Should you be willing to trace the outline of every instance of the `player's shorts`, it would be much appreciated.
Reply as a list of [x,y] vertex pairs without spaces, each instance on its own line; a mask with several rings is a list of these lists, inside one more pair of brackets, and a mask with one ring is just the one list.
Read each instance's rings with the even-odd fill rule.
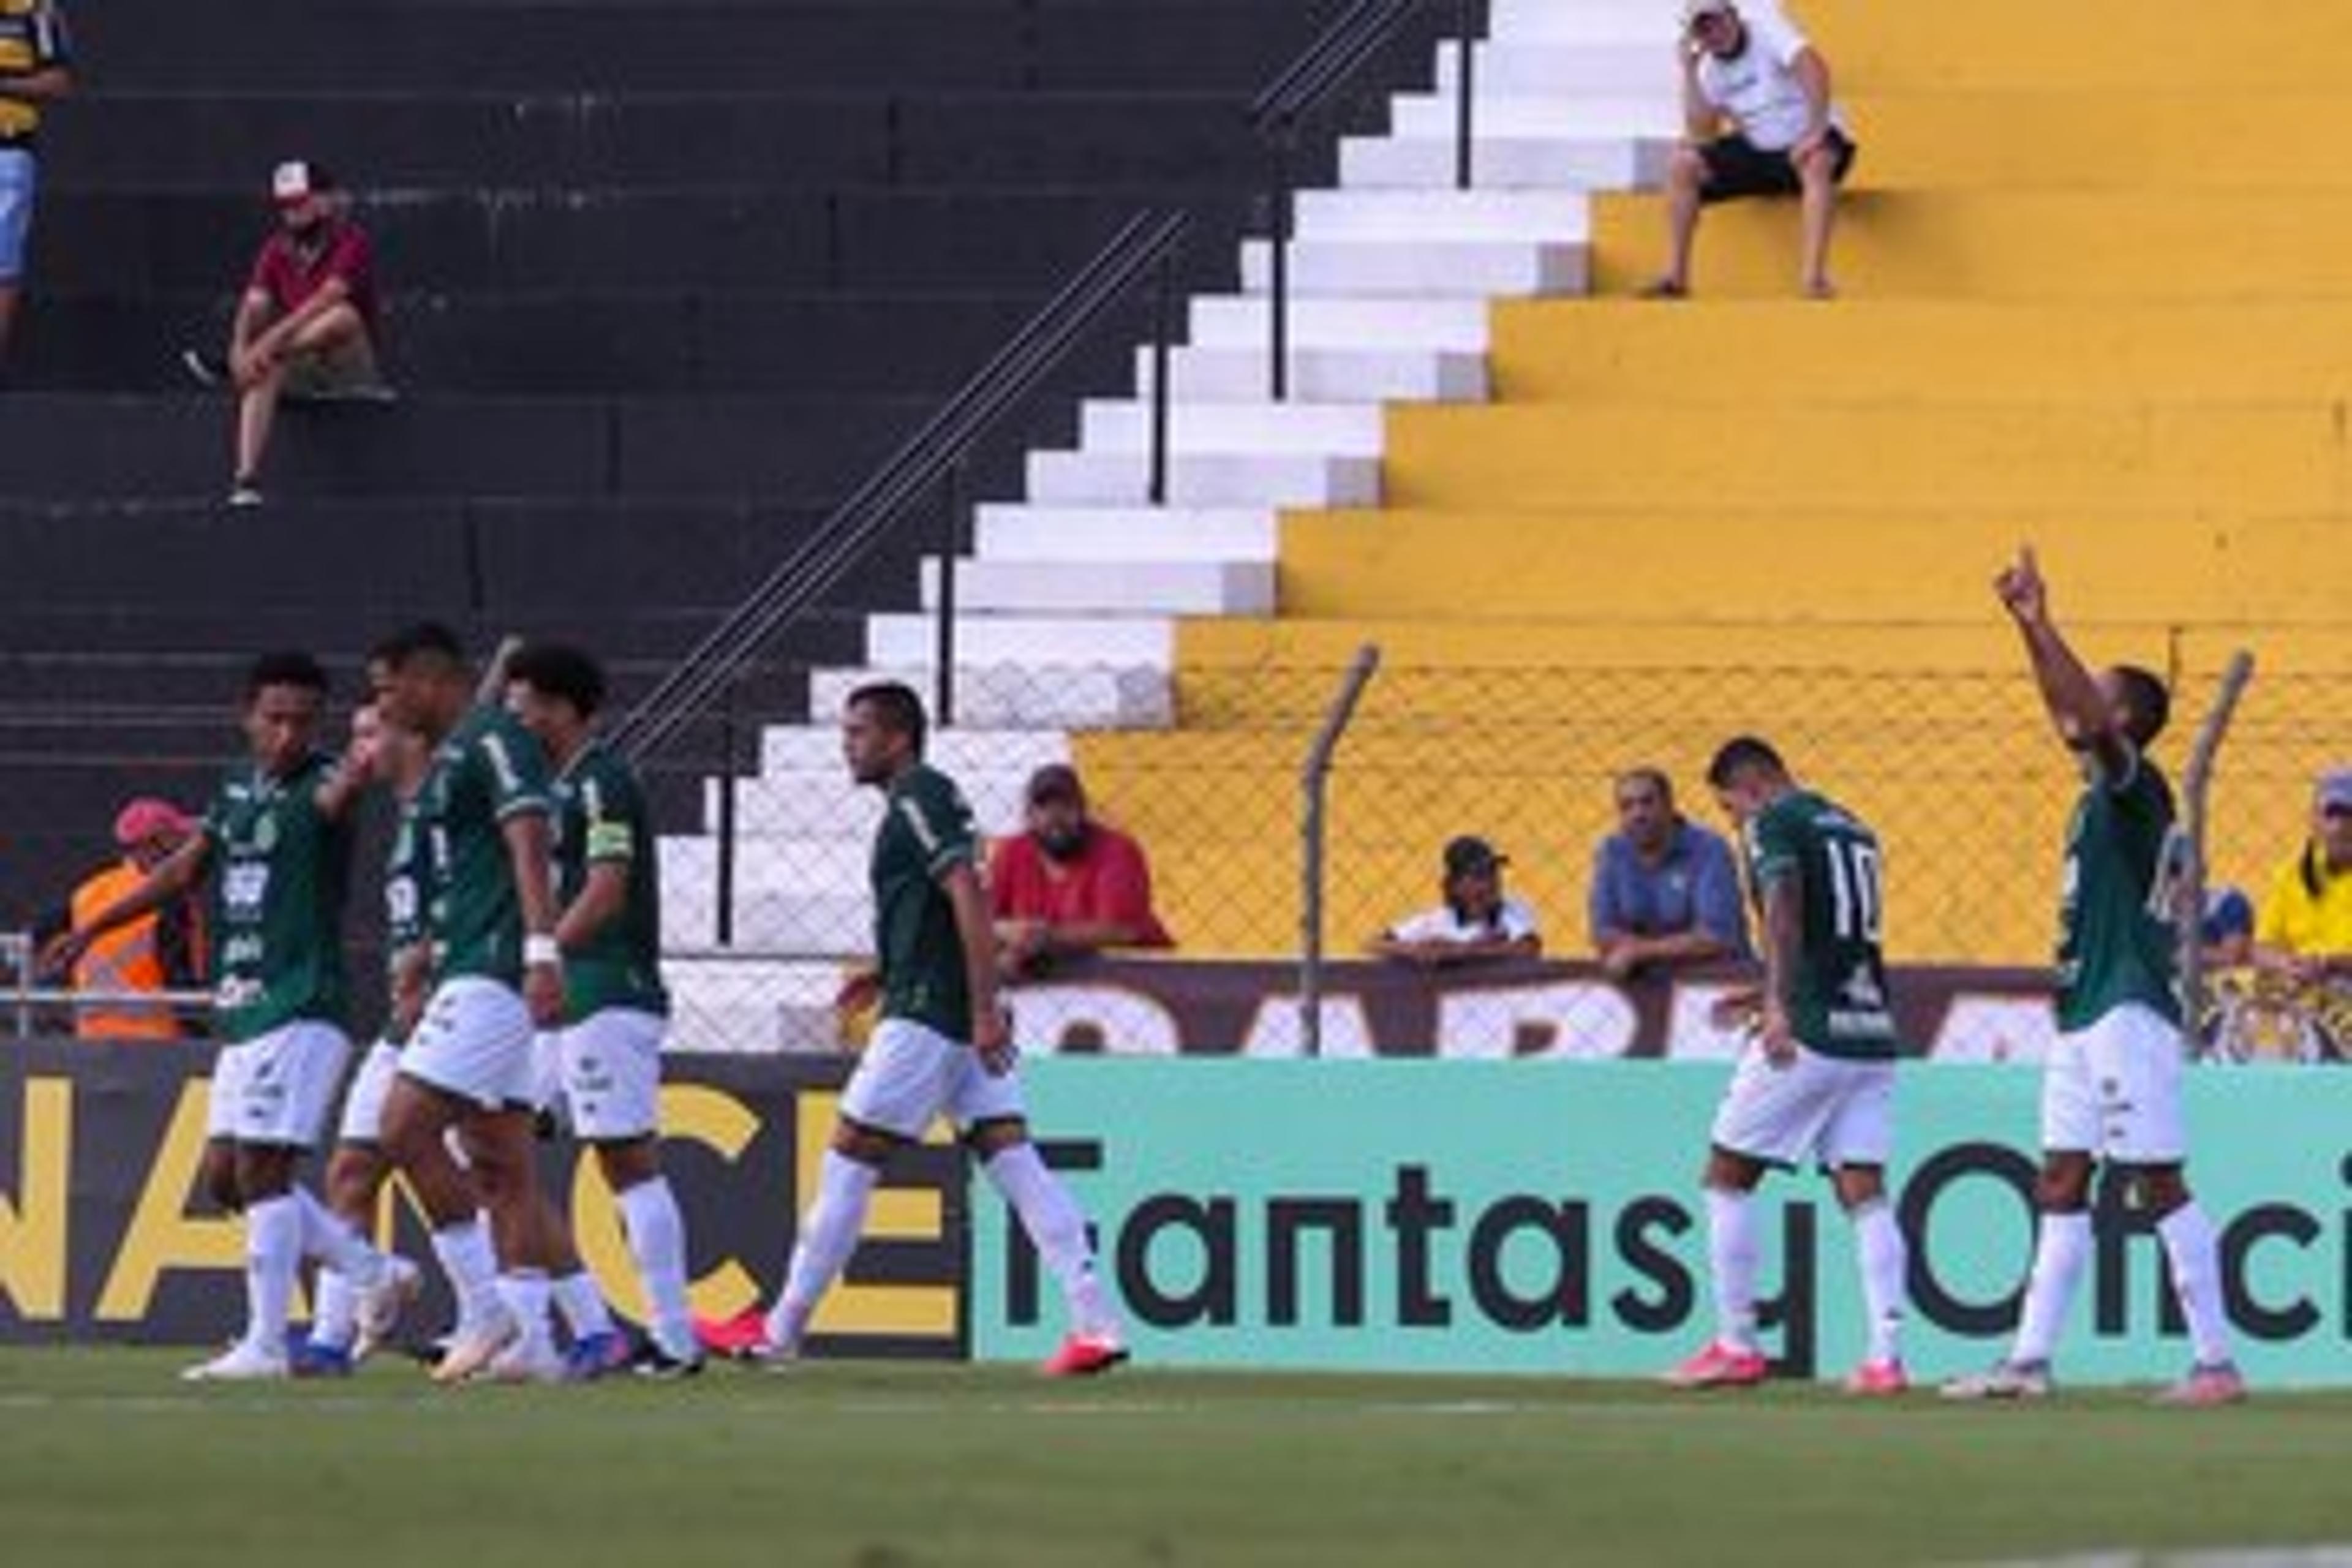
[[[1701,190],[1702,202],[1708,204],[1755,196],[1794,195],[1801,193],[1801,179],[1787,150],[1763,150],[1738,134],[1720,137],[1698,149],[1708,176]],[[1857,153],[1856,144],[1843,132],[1832,126],[1826,133],[1833,153],[1832,182],[1842,184]]]
[[373,1145],[381,1142],[383,1109],[400,1066],[400,1047],[386,1040],[378,1040],[370,1047],[346,1090],[337,1140],[345,1143]]
[[234,1140],[237,1135],[237,1121],[249,1058],[246,1044],[226,1045],[217,1052],[209,1079],[205,1131],[207,1141]]
[[562,1037],[561,1031],[541,1031],[534,1034],[531,1047],[530,1083],[528,1106],[535,1114],[544,1117],[559,1111],[562,1098]]
[[341,1027],[316,1020],[297,1019],[242,1044],[247,1057],[234,1135],[241,1143],[308,1149],[317,1145],[348,1064],[351,1044]]
[[490,1110],[532,1106],[534,1026],[519,992],[493,979],[463,975],[442,983],[430,996],[399,1064],[399,1074]]
[[0,285],[13,285],[25,274],[37,179],[34,154],[24,148],[0,147]]
[[2060,1034],[2045,1062],[2042,1105],[2042,1143],[2045,1151],[2085,1153],[2124,1164],[2166,1164],[2184,1161],[2188,1145],[2180,1095],[2186,1054],[2179,1028],[2151,1007],[2134,1002],[2116,1006],[2085,1028]]
[[609,1007],[594,1013],[557,1035],[560,1079],[569,1124],[575,1137],[590,1142],[634,1140],[658,1131],[662,1045],[668,1025],[666,1017],[638,1009]]
[[1886,1164],[1892,1152],[1895,1065],[1888,1059],[1864,1060],[1828,1056],[1801,1046],[1785,1067],[1772,1064],[1759,1045],[1750,1044],[1740,1058],[1714,1121],[1710,1141],[1718,1148],[1776,1166],[1795,1167],[1810,1159],[1824,1168]]
[[840,1110],[845,1120],[912,1140],[919,1139],[935,1118],[944,1114],[961,1130],[979,1122],[1026,1117],[1016,1070],[992,1076],[983,1068],[976,1050],[922,1025],[902,1018],[885,1018],[877,1026],[845,1091]]

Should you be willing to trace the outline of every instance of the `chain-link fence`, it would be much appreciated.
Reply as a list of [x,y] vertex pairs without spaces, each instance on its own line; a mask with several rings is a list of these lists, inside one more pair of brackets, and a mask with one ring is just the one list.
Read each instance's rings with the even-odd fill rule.
[[[1508,856],[1507,889],[1536,910],[1549,954],[1587,953],[1586,895],[1596,847],[1615,829],[1613,781],[1634,766],[1664,772],[1689,818],[1722,829],[1703,772],[1721,741],[1751,732],[1773,742],[1801,777],[1870,821],[1885,846],[1887,950],[1895,962],[2016,966],[2042,963],[2054,935],[2060,847],[2076,783],[2024,670],[1976,668],[1420,667],[1391,662],[1370,683],[1338,751],[1329,784],[1323,900],[1327,952],[1344,957],[1401,916],[1439,902],[1442,846],[1454,834],[1477,833]],[[1150,857],[1158,909],[1184,958],[1295,958],[1301,950],[1303,763],[1342,679],[1337,663],[1193,669],[1173,678],[1108,668],[990,670],[963,682],[971,721],[935,735],[930,759],[961,782],[988,836],[1021,833],[1024,782],[1042,763],[1068,761],[1081,773],[1095,816],[1136,837]],[[881,801],[848,782],[831,722],[761,730],[756,773],[703,784],[705,827],[731,813],[732,847],[715,832],[670,838],[664,850],[672,963],[688,1036],[740,1046],[832,1044],[840,1031],[829,1004],[844,962],[869,948],[865,862]],[[2329,679],[2259,674],[2221,756],[2212,799],[2211,879],[2259,899],[2273,868],[2304,846],[2314,776],[2352,751],[2332,737]],[[2172,768],[2210,694],[2209,678],[2181,679],[2175,729],[2157,752]]]

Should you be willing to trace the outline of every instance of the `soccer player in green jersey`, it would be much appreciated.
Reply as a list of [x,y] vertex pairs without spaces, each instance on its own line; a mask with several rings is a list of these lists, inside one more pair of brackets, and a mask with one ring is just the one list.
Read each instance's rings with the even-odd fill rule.
[[1755,1019],[1754,1038],[1741,1058],[1716,1118],[1703,1181],[1708,1217],[1708,1253],[1718,1326],[1710,1343],[1667,1374],[1668,1383],[1684,1387],[1746,1386],[1763,1382],[1769,1368],[1757,1338],[1753,1194],[1766,1170],[1813,1159],[1825,1170],[1853,1226],[1869,1339],[1864,1358],[1844,1383],[1848,1393],[1895,1395],[1908,1387],[1897,1342],[1906,1310],[1906,1246],[1885,1191],[1884,1172],[1891,1149],[1897,1045],[1882,963],[1882,858],[1877,839],[1861,819],[1794,780],[1773,747],[1752,736],[1723,744],[1707,773],[1719,802],[1742,836],[1763,935],[1764,974],[1759,989],[1727,1003]]
[[2042,1219],[2020,1322],[2010,1353],[1990,1370],[1946,1384],[1950,1398],[2034,1398],[2051,1392],[2050,1359],[2092,1247],[2091,1175],[2099,1162],[2131,1185],[2138,1205],[2155,1219],[2194,1346],[2190,1372],[2161,1394],[2163,1402],[2203,1406],[2242,1400],[2246,1389],[2232,1360],[2214,1226],[2188,1190],[2181,1081],[2187,1053],[2175,981],[2176,848],[2173,796],[2161,773],[2143,753],[2164,728],[2169,700],[2162,680],[2143,668],[2121,665],[2093,677],[2055,626],[2040,568],[2030,548],[1995,579],[1995,592],[2015,624],[2060,742],[2079,760],[2085,780],[2067,832],[2060,921],[2056,1042],[2046,1063],[2040,1120],[2043,1161],[2035,1197]]
[[341,934],[351,845],[348,818],[373,765],[370,747],[358,738],[340,762],[315,748],[329,681],[310,655],[278,652],[257,658],[247,679],[242,722],[250,759],[228,773],[196,835],[122,898],[61,939],[50,958],[69,963],[91,937],[183,896],[208,879],[214,894],[209,928],[217,1028],[227,1042],[215,1074],[215,1122],[234,1141],[236,1184],[247,1222],[248,1314],[244,1336],[224,1354],[187,1370],[189,1379],[239,1381],[289,1376],[288,1321],[299,1265],[306,1254],[341,1272],[358,1293],[357,1310],[377,1332],[388,1331],[405,1284],[359,1233],[294,1181],[299,1158],[315,1145],[350,1054]]
[[[592,1149],[614,1200],[650,1311],[641,1370],[651,1375],[682,1376],[700,1369],[688,1299],[683,1215],[658,1161],[661,1056],[670,1004],[659,973],[660,924],[656,844],[646,801],[627,762],[604,745],[593,728],[605,693],[604,673],[587,654],[560,644],[529,644],[515,653],[507,668],[508,705],[544,748],[554,773],[557,938],[563,953],[564,1023],[554,1039],[558,1078],[571,1128]],[[585,1336],[572,1347],[572,1365],[583,1372],[610,1355],[606,1347]]]
[[1057,1279],[1070,1315],[1070,1332],[1042,1370],[1057,1376],[1105,1372],[1127,1358],[1121,1326],[1099,1282],[1083,1215],[1031,1144],[1006,1016],[999,1005],[993,929],[978,870],[978,839],[971,809],[955,783],[923,761],[928,718],[915,691],[896,682],[865,685],[849,695],[843,721],[844,753],[854,780],[883,790],[886,803],[871,860],[878,969],[845,988],[844,1005],[858,1006],[878,995],[882,1017],[845,1089],[815,1199],[802,1218],[782,1290],[772,1310],[717,1326],[727,1349],[747,1359],[782,1363],[796,1358],[818,1301],[853,1254],[883,1167],[894,1151],[919,1138],[935,1116],[947,1114]]
[[[532,1034],[561,1020],[562,990],[549,858],[549,801],[543,756],[537,742],[501,705],[476,702],[463,647],[446,627],[425,622],[396,634],[375,649],[378,705],[388,721],[418,732],[433,749],[433,764],[417,794],[416,824],[428,855],[425,930],[432,952],[429,994],[383,1110],[383,1147],[411,1184],[434,1228],[433,1247],[459,1296],[460,1322],[472,1328],[453,1340],[435,1375],[451,1383],[487,1370],[500,1377],[553,1379],[564,1370],[549,1331],[550,1268],[562,1265],[554,1242],[562,1226],[537,1184],[533,1139]],[[488,1213],[497,1271],[489,1275],[476,1206]],[[472,1169],[461,1168],[445,1142],[449,1128],[458,1129]]]

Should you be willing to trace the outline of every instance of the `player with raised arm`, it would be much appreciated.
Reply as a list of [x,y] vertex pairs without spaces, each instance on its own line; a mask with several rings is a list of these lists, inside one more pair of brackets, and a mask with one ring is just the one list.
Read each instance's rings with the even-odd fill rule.
[[2077,758],[2085,780],[2067,828],[2057,959],[2059,1036],[2046,1064],[2040,1114],[2043,1162],[2035,1194],[2041,1220],[2017,1334],[2008,1355],[1988,1372],[1951,1381],[1943,1392],[1954,1399],[2032,1398],[2052,1392],[2051,1357],[2092,1247],[2091,1176],[2100,1162],[2130,1184],[2141,1211],[2155,1219],[2192,1340],[2194,1362],[2188,1374],[2159,1395],[2167,1403],[2205,1406],[2242,1400],[2246,1389],[2231,1356],[2214,1228],[2186,1186],[2181,1084],[2187,1053],[2175,981],[2174,876],[2177,859],[2173,793],[2145,749],[2163,731],[2170,703],[2165,683],[2146,668],[2118,665],[2094,678],[2056,627],[2034,552],[2028,548],[1995,579],[1995,592],[2020,631],[2031,668],[2061,742]]
[[[586,653],[556,644],[530,644],[517,651],[508,667],[508,704],[544,748],[554,773],[557,932],[564,961],[565,1022],[556,1042],[562,1095],[573,1134],[591,1146],[615,1203],[650,1311],[640,1370],[656,1377],[689,1376],[702,1365],[688,1303],[684,1220],[658,1159],[661,1056],[670,1005],[659,972],[660,922],[656,843],[644,794],[627,763],[602,742],[593,727],[606,690],[604,672]],[[586,1338],[574,1346],[574,1365],[592,1363],[605,1352]]]
[[[549,860],[549,794],[540,745],[501,705],[476,701],[460,642],[446,626],[424,622],[394,635],[376,649],[377,700],[387,721],[417,731],[433,748],[433,763],[417,795],[416,826],[426,850],[429,880],[424,925],[432,953],[429,994],[383,1110],[384,1150],[411,1184],[434,1228],[433,1245],[457,1293],[465,1332],[453,1340],[435,1375],[451,1383],[487,1370],[500,1377],[552,1380],[564,1373],[549,1330],[550,1268],[562,1264],[550,1242],[562,1226],[538,1185],[531,1126],[533,1031],[559,1021],[562,989]],[[461,1168],[444,1141],[450,1127],[458,1128],[472,1170]],[[482,1240],[477,1204],[490,1215],[491,1243]]]
[[1745,735],[1722,745],[1707,773],[1719,803],[1741,833],[1763,934],[1764,975],[1759,988],[1726,1005],[1754,1018],[1755,1030],[1716,1117],[1703,1180],[1708,1219],[1708,1255],[1718,1323],[1712,1342],[1666,1375],[1670,1384],[1693,1388],[1754,1385],[1765,1380],[1769,1367],[1757,1338],[1754,1193],[1767,1169],[1814,1159],[1826,1172],[1853,1227],[1868,1333],[1864,1357],[1844,1382],[1848,1393],[1877,1396],[1898,1394],[1909,1386],[1897,1341],[1906,1310],[1907,1248],[1885,1192],[1884,1172],[1891,1150],[1897,1046],[1882,959],[1882,856],[1876,837],[1858,817],[1794,780],[1773,747]]
[[215,1124],[235,1142],[236,1187],[247,1221],[248,1312],[245,1333],[226,1352],[186,1371],[188,1379],[239,1381],[289,1376],[288,1320],[299,1262],[307,1255],[342,1273],[358,1294],[355,1310],[377,1333],[387,1331],[408,1284],[359,1233],[294,1181],[299,1158],[315,1145],[350,1054],[341,939],[352,844],[350,811],[372,773],[373,750],[360,735],[340,761],[315,748],[329,680],[310,654],[276,652],[256,659],[247,678],[243,721],[250,758],[224,779],[201,830],[131,891],[51,945],[49,963],[68,965],[94,936],[183,896],[209,878],[214,889],[211,972],[217,977],[215,1022],[236,1064],[217,1084]]
[[978,839],[970,806],[955,783],[923,761],[928,720],[918,694],[900,683],[863,685],[847,698],[843,723],[844,753],[854,780],[883,790],[887,803],[871,858],[878,968],[845,989],[845,1005],[861,1005],[878,994],[882,1017],[846,1088],[814,1199],[801,1220],[782,1290],[773,1308],[715,1326],[718,1345],[749,1360],[785,1363],[797,1357],[819,1300],[854,1253],[884,1166],[896,1150],[919,1139],[935,1116],[949,1115],[991,1183],[1007,1201],[1061,1288],[1071,1321],[1067,1337],[1041,1370],[1054,1376],[1100,1373],[1127,1359],[1121,1327],[1098,1279],[1083,1215],[1031,1143],[1007,1019],[999,1004],[993,929],[978,870]]

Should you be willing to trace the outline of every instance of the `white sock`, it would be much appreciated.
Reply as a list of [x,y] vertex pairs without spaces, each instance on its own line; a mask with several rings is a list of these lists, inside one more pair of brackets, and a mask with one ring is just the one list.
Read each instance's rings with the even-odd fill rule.
[[301,1219],[298,1205],[289,1194],[279,1194],[249,1204],[247,1208],[248,1311],[246,1343],[274,1354],[284,1354],[290,1304],[300,1252]]
[[797,1348],[817,1303],[855,1252],[881,1171],[828,1149],[823,1158],[818,1195],[803,1216],[793,1252],[783,1291],[767,1320],[767,1333],[772,1344]]
[[2023,1364],[2049,1361],[2090,1252],[2093,1226],[2087,1211],[2064,1213],[2045,1213],[2040,1220],[2036,1250],[2011,1361]]
[[498,1267],[487,1227],[476,1217],[433,1232],[432,1247],[451,1285],[457,1302],[459,1330],[465,1332],[494,1321],[504,1308],[498,1289]]
[[1084,1335],[1118,1339],[1120,1324],[1102,1289],[1083,1216],[1065,1186],[1045,1165],[1033,1144],[1023,1142],[1003,1149],[982,1164],[983,1172],[1013,1210],[1029,1237],[1061,1287],[1072,1328]]
[[650,1310],[649,1331],[657,1347],[677,1359],[691,1359],[696,1352],[686,1274],[686,1243],[681,1212],[667,1177],[656,1175],[615,1194],[627,1241]]
[[347,1277],[336,1268],[321,1267],[317,1277],[313,1319],[308,1337],[311,1345],[348,1352],[355,1342],[357,1294]]
[[1717,1338],[1723,1345],[1751,1353],[1758,1350],[1756,1331],[1755,1278],[1758,1261],[1751,1194],[1707,1187],[1706,1194],[1708,1222],[1708,1250],[1717,1322]]
[[606,1303],[593,1277],[582,1268],[552,1279],[550,1286],[552,1300],[574,1342],[596,1334],[612,1332],[614,1325]]
[[1867,1321],[1867,1359],[1875,1363],[1899,1358],[1899,1334],[1906,1311],[1907,1246],[1890,1204],[1881,1197],[1852,1214],[1859,1273]]
[[2231,1360],[2231,1345],[2223,1300],[2217,1237],[2210,1222],[2193,1198],[2166,1215],[2158,1227],[2170,1264],[2173,1285],[2187,1321],[2197,1363],[2212,1366]]
[[496,1289],[499,1298],[518,1324],[526,1354],[542,1347],[551,1350],[551,1283],[544,1270],[526,1268],[503,1270],[497,1276]]
[[382,1256],[348,1220],[331,1211],[307,1189],[298,1187],[293,1194],[301,1215],[301,1247],[303,1254],[346,1277],[353,1287],[363,1289],[379,1282],[385,1264]]

